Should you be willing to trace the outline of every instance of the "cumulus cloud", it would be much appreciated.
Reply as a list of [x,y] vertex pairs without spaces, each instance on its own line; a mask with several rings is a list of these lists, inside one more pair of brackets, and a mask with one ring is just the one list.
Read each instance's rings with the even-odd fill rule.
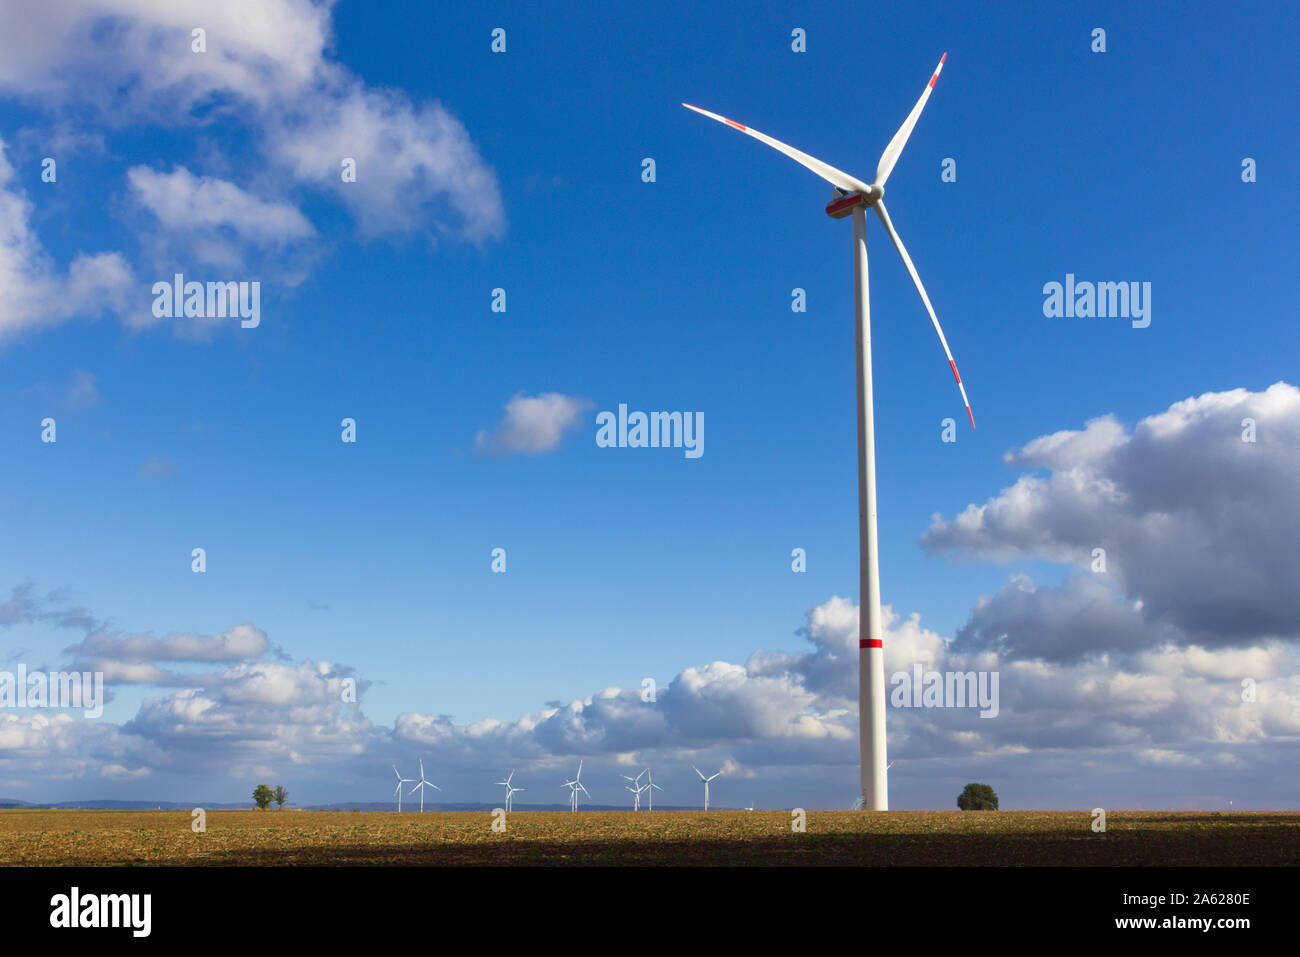
[[[431,221],[442,235],[459,236],[475,242],[499,236],[505,227],[504,207],[495,174],[480,158],[465,126],[439,103],[415,104],[398,91],[369,89],[356,81],[346,81],[313,97],[289,115],[277,119],[269,134],[272,152],[301,184],[327,185],[352,213],[364,233],[372,235],[413,230]],[[339,157],[355,160],[356,181],[342,181]]]
[[[1097,806],[1100,792],[1171,796],[1191,807],[1219,800],[1230,772],[1235,793],[1265,794],[1292,765],[1300,736],[1300,650],[1284,624],[1295,608],[1279,600],[1262,615],[1213,577],[1218,553],[1263,576],[1299,565],[1291,517],[1268,506],[1295,500],[1298,390],[1281,383],[1259,394],[1241,390],[1183,401],[1127,430],[1106,419],[1030,442],[1010,458],[1013,465],[1044,470],[950,521],[937,518],[925,538],[931,550],[1090,562],[1094,542],[1113,555],[1107,575],[1080,572],[1050,586],[1015,573],[1003,589],[978,601],[965,625],[950,639],[885,606],[884,650],[888,692],[897,674],[924,671],[997,674],[997,716],[985,719],[978,708],[900,706],[891,693],[887,731],[895,778],[957,789],[974,773],[1016,782],[1025,805]],[[743,663],[705,659],[688,664],[647,703],[638,689],[604,688],[576,701],[552,702],[518,716],[460,723],[434,709],[403,711],[387,727],[370,723],[361,707],[368,684],[337,663],[267,661],[268,637],[250,624],[217,635],[124,636],[96,629],[68,653],[103,663],[110,681],[156,684],[165,693],[145,699],[131,721],[91,731],[47,715],[0,715],[0,771],[42,747],[41,766],[127,780],[144,770],[236,775],[312,765],[324,786],[365,779],[414,753],[469,789],[506,766],[528,773],[571,773],[575,758],[585,758],[593,784],[632,765],[725,767],[727,778],[787,790],[814,786],[851,800],[857,775],[858,609],[849,598],[834,596],[808,610],[795,648],[757,649]],[[24,585],[0,606],[0,625],[78,617]],[[1177,612],[1180,589],[1214,589],[1238,613],[1186,622]],[[158,664],[184,661],[219,665],[207,674],[175,675]],[[1283,535],[1248,520],[1253,506],[1271,515]],[[1255,419],[1257,443],[1241,443],[1241,418]],[[355,680],[357,703],[342,692]]]
[[75,255],[65,274],[60,274],[31,227],[32,204],[15,182],[15,174],[5,155],[5,143],[0,139],[0,341],[41,326],[50,325],[75,316],[97,316],[106,311],[124,311],[132,274],[124,258],[116,252]]
[[[518,767],[530,774],[566,770],[576,757],[585,757],[593,785],[604,772],[640,763],[671,767],[699,763],[727,769],[724,777],[802,787],[814,779],[851,794],[858,760],[856,699],[858,608],[837,595],[807,612],[803,652],[756,651],[744,665],[720,661],[686,667],[648,703],[636,689],[611,688],[514,718],[458,723],[446,715],[406,711],[387,728],[370,723],[360,705],[370,685],[335,663],[306,661],[296,664],[235,657],[262,653],[266,637],[248,625],[212,638],[117,636],[83,643],[86,651],[103,653],[109,681],[149,681],[166,686],[174,677],[156,670],[155,660],[223,661],[224,668],[192,678],[192,685],[149,699],[121,726],[42,714],[0,715],[0,769],[12,769],[44,747],[59,748],[36,762],[56,778],[70,773],[131,781],[155,773],[223,776],[315,773],[322,788],[371,777],[415,752],[453,781],[477,782],[489,768]],[[889,747],[913,776],[962,774],[977,767],[1030,777],[1047,772],[1069,781],[1090,780],[1099,762],[1112,769],[1223,773],[1214,769],[1269,766],[1275,749],[1300,742],[1300,654],[1278,641],[1247,649],[1167,646],[1063,663],[1017,658],[1007,652],[963,648],[921,625],[919,615],[901,616],[885,607],[886,678],[913,669],[999,672],[1001,701],[997,719],[982,719],[975,709],[889,707]],[[1253,681],[1257,694],[1249,703],[1241,695],[1242,678]],[[357,704],[346,704],[345,681],[356,681]]]
[[65,649],[65,653],[84,659],[128,661],[168,661],[213,662],[235,661],[262,656],[271,647],[265,632],[249,624],[241,624],[215,636],[175,633],[159,638],[148,635],[116,635],[99,632],[89,635],[81,642]]
[[[480,243],[505,231],[504,201],[495,175],[461,122],[436,100],[414,100],[399,91],[372,88],[330,58],[333,2],[305,0],[232,0],[215,5],[202,0],[68,0],[56,4],[0,4],[0,92],[40,109],[45,143],[63,142],[68,149],[104,145],[101,133],[72,140],[66,131],[98,122],[111,130],[139,123],[202,130],[220,122],[247,125],[252,149],[258,152],[258,189],[179,166],[168,172],[135,165],[127,174],[128,196],[141,211],[139,239],[158,267],[179,268],[177,252],[202,265],[245,270],[252,253],[277,252],[258,261],[273,266],[284,285],[301,283],[322,251],[315,230],[287,193],[307,189],[331,194],[346,207],[366,236],[411,234]],[[147,308],[127,305],[133,272],[120,252],[78,254],[61,275],[30,228],[31,203],[11,183],[13,175],[0,142],[0,340],[69,318],[114,313],[138,328],[154,321]],[[196,25],[205,31],[206,52],[192,50]],[[355,162],[355,182],[342,182],[343,160]],[[206,340],[183,326],[178,333]],[[232,158],[216,155],[217,162],[228,167]]]
[[[439,233],[476,242],[502,234],[505,213],[498,183],[461,123],[436,101],[414,102],[399,92],[371,88],[330,58],[333,3],[304,0],[232,0],[216,5],[200,0],[69,0],[56,4],[8,6],[0,10],[0,91],[25,97],[52,108],[87,107],[107,123],[141,122],[201,125],[221,116],[252,124],[268,161],[294,181],[337,192],[367,233],[406,232],[433,224]],[[343,184],[340,163],[345,156],[357,160],[356,182]],[[199,24],[205,29],[206,52],[193,52],[191,31]]]
[[[1294,587],[1294,569],[1300,565],[1300,512],[1286,504],[1300,501],[1300,390],[1282,381],[1259,393],[1241,389],[1189,398],[1139,422],[1130,432],[1108,417],[1092,421],[1083,431],[1059,433],[1032,441],[1007,459],[1011,464],[1047,471],[1024,476],[982,505],[971,505],[949,521],[937,516],[920,541],[928,551],[999,560],[1041,558],[1072,565],[1091,576],[1095,549],[1104,549],[1106,571],[1091,582],[1071,581],[1059,588],[1028,590],[1014,582],[974,614],[965,636],[976,643],[1004,640],[1019,653],[1041,652],[1055,658],[1074,657],[1088,649],[1127,648],[1173,641],[1212,647],[1242,647],[1273,638],[1292,640],[1300,635],[1300,591]],[[1103,582],[1132,602],[1132,609],[1121,608],[1103,594]],[[1253,422],[1254,441],[1243,441],[1249,421]]]
[[168,174],[138,165],[130,169],[127,176],[132,198],[154,217],[169,248],[179,242],[189,249],[199,261],[232,268],[242,266],[244,249],[274,250],[315,237],[316,231],[304,215],[290,203],[256,197],[229,181],[207,176],[196,176],[181,165]]
[[488,455],[539,454],[551,451],[558,446],[566,433],[580,423],[582,413],[593,406],[589,400],[553,393],[545,393],[530,397],[521,393],[511,398],[506,406],[504,419],[498,427],[492,431],[480,430],[475,438],[475,452]]

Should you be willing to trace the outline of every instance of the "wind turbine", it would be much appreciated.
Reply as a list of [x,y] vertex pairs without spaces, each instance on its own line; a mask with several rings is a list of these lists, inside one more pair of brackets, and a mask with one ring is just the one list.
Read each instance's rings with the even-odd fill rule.
[[639,811],[640,807],[640,795],[646,788],[645,784],[636,787],[625,785],[625,789],[629,791],[633,794],[633,811]]
[[397,784],[395,794],[398,800],[398,812],[401,813],[401,801],[402,795],[401,788],[403,783],[413,783],[415,779],[406,779],[402,777],[394,764],[393,769],[397,777]]
[[648,767],[645,772],[648,775],[646,788],[648,792],[649,802],[649,811],[653,811],[653,790],[663,790],[661,787],[653,783],[651,771]]
[[572,811],[577,812],[578,799],[577,796],[579,791],[590,797],[589,793],[580,781],[580,777],[583,763],[581,759],[577,774],[574,780],[565,782],[563,786],[569,787],[571,791],[570,800]]
[[951,352],[923,284],[883,204],[884,187],[934,87],[946,57],[945,52],[921,96],[880,157],[873,184],[866,183],[784,143],[734,121],[686,103],[682,105],[755,138],[793,159],[832,185],[835,195],[825,209],[836,220],[852,215],[855,258],[855,317],[857,364],[860,566],[860,607],[859,661],[861,786],[864,805],[876,810],[888,810],[885,714],[886,705],[878,559],[876,482],[867,249],[865,210],[874,209],[907,268],[935,327],[974,428],[973,414]]
[[422,760],[421,758],[419,763],[420,771],[420,776],[419,783],[408,793],[414,794],[416,790],[420,791],[420,812],[423,813],[424,796],[424,789],[427,787],[432,787],[436,790],[441,791],[441,788],[425,779],[425,774],[423,768]]
[[635,794],[634,810],[639,810],[640,798],[640,793],[646,789],[640,785],[640,779],[647,774],[649,769],[648,768],[639,773],[635,778],[625,775],[619,775],[625,780],[636,786],[626,788]]
[[514,788],[511,784],[514,772],[513,768],[506,780],[499,782],[494,782],[498,785],[504,785],[506,789],[505,811],[508,812],[512,809],[512,797],[513,793],[524,790],[526,788]]
[[708,811],[709,795],[709,783],[723,772],[719,771],[713,775],[706,778],[700,770],[691,765],[704,784],[704,810]]

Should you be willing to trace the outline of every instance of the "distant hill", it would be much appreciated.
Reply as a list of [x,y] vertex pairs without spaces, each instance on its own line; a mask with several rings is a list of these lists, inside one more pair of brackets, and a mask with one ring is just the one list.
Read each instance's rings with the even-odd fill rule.
[[[252,801],[243,803],[98,800],[73,801],[44,804],[27,802],[15,799],[0,799],[0,809],[137,810],[190,810],[199,807],[209,810],[252,810]],[[300,806],[292,803],[286,805],[286,810],[328,811],[396,812],[393,802],[343,802],[339,803]],[[498,803],[452,803],[426,804],[425,813],[450,812],[490,813],[502,805]],[[569,810],[567,804],[521,804],[515,804],[513,812],[560,812]],[[579,811],[628,811],[631,807],[623,805],[581,804]],[[696,806],[688,807],[663,805],[658,810],[700,810]],[[419,813],[418,803],[413,807],[405,801],[401,813]]]

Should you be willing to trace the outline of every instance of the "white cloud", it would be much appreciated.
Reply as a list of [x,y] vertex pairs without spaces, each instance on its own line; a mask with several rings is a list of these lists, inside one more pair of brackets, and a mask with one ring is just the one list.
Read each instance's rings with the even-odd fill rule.
[[175,261],[173,248],[179,241],[203,262],[230,267],[242,265],[244,247],[273,250],[315,237],[316,231],[304,215],[292,204],[255,197],[230,181],[204,176],[195,176],[183,165],[166,174],[140,165],[128,170],[127,177],[132,198],[150,212],[162,229],[169,256]]
[[[269,136],[273,154],[302,183],[328,187],[344,202],[366,234],[411,231],[432,220],[440,233],[477,241],[500,236],[505,226],[504,207],[496,177],[479,156],[463,124],[438,103],[413,104],[401,92],[372,90],[352,81],[314,99],[310,108],[277,120]],[[342,182],[340,165],[343,156],[356,160],[356,182]],[[444,213],[444,206],[456,215],[449,219]]]
[[150,635],[117,635],[99,632],[88,635],[82,642],[66,649],[65,653],[84,659],[128,661],[173,661],[210,662],[238,661],[261,656],[271,647],[264,631],[244,623],[215,636],[175,633],[158,639]]
[[[802,653],[756,652],[746,666],[720,661],[686,668],[648,704],[635,689],[607,688],[561,707],[547,707],[512,720],[486,719],[460,725],[448,716],[403,712],[388,729],[371,724],[359,706],[342,704],[346,670],[325,662],[237,661],[213,674],[191,677],[200,684],[146,699],[133,719],[121,726],[42,714],[0,714],[0,771],[40,766],[56,779],[97,774],[126,781],[164,773],[217,780],[246,773],[316,775],[316,788],[334,788],[358,775],[363,782],[418,753],[448,781],[476,781],[501,768],[518,767],[524,775],[565,771],[578,756],[588,761],[584,779],[598,786],[602,774],[642,763],[665,769],[696,764],[728,768],[730,777],[792,789],[816,781],[851,789],[858,760],[856,694],[857,608],[835,596],[809,611],[803,633],[811,649]],[[988,651],[967,652],[922,626],[917,614],[904,618],[885,607],[886,674],[909,670],[916,661],[933,670],[997,670],[1001,676],[999,717],[982,720],[975,709],[888,709],[889,747],[911,779],[996,768],[1003,779],[1092,781],[1099,761],[1112,773],[1156,767],[1193,774],[1262,774],[1300,740],[1300,653],[1276,641],[1254,649],[1164,648],[1068,663],[1007,659]],[[144,658],[206,660],[264,647],[251,628],[238,641],[116,639],[109,681],[148,680],[127,670],[154,668]],[[1257,701],[1242,701],[1241,677],[1256,681]],[[622,796],[596,791],[600,803],[616,803]],[[157,673],[163,686],[176,677]]]
[[545,393],[530,397],[521,393],[509,399],[502,422],[494,431],[479,430],[475,440],[475,451],[494,455],[539,454],[551,451],[557,447],[566,433],[580,423],[582,413],[593,406],[589,400],[553,393]]
[[32,203],[15,183],[14,172],[6,157],[4,141],[0,140],[0,341],[41,326],[53,324],[74,316],[97,316],[107,310],[122,311],[126,305],[126,295],[131,283],[130,268],[119,253],[79,254],[72,260],[65,277],[59,274],[31,227]]
[[[332,3],[303,0],[114,0],[67,0],[58,4],[10,5],[0,8],[0,91],[22,96],[50,108],[88,105],[110,124],[142,122],[200,126],[217,116],[249,123],[256,129],[270,164],[297,181],[336,192],[368,234],[406,232],[433,226],[439,233],[476,242],[502,234],[505,210],[495,175],[481,157],[461,123],[436,101],[414,102],[400,92],[370,88],[330,58]],[[344,184],[339,174],[344,156],[358,160],[357,182]],[[198,25],[206,30],[207,53],[192,52],[191,32]]]

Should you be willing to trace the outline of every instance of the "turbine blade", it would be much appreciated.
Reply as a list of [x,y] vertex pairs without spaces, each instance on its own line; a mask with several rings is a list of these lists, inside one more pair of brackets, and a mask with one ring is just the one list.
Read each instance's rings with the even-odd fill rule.
[[683,102],[684,107],[732,127],[757,139],[789,157],[833,185],[851,192],[868,192],[869,188],[866,184],[844,172],[782,142],[727,118]]
[[972,427],[975,427],[970,405],[961,379],[945,337],[934,310],[916,269],[900,238],[894,228],[882,200],[873,206],[899,253],[918,291],[941,342],[968,413]]
[[914,107],[883,152],[879,162],[874,185],[878,187],[883,187],[899,157],[929,98],[946,58],[945,52],[925,89]]

